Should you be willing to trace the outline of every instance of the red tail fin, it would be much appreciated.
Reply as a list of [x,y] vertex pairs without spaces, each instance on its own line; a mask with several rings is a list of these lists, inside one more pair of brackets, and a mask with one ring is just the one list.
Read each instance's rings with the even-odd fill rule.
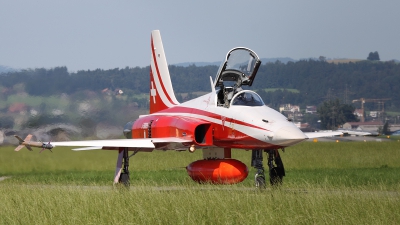
[[179,104],[179,102],[177,101],[173,90],[167,63],[162,42],[161,37],[159,30],[153,30],[151,36],[151,49],[152,53],[151,57],[150,74],[150,113],[154,113],[168,108]]

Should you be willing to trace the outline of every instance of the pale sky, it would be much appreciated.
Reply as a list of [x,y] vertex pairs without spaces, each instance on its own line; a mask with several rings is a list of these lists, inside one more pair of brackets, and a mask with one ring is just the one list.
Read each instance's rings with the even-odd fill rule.
[[229,50],[238,46],[252,48],[261,58],[288,57],[297,59],[324,56],[328,58],[349,58],[366,59],[370,51],[378,51],[382,60],[400,59],[400,1],[353,0],[338,0],[326,1],[322,0],[262,1],[215,1],[211,0],[193,1],[133,1],[121,0],[111,1],[89,0],[38,0],[32,1],[8,0],[0,0],[0,65],[11,67],[16,69],[67,66],[70,72],[80,70],[109,69],[150,65],[150,34],[152,30],[160,30],[168,63],[172,64],[186,62],[208,62],[221,61]]

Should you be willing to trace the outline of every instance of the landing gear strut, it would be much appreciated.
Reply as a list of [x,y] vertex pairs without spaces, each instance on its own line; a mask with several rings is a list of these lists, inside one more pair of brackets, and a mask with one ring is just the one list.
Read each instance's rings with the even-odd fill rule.
[[123,186],[128,187],[130,186],[130,182],[129,163],[129,159],[139,151],[135,150],[133,154],[129,156],[128,149],[129,148],[125,148],[122,150],[120,150],[118,157],[115,174],[114,180],[114,184],[115,184],[119,183],[125,185]]
[[123,151],[123,171],[120,176],[119,179],[119,183],[122,183],[124,186],[129,187],[130,185],[129,168],[129,157],[127,148],[126,147]]
[[265,176],[263,164],[263,158],[262,153],[263,155],[263,150],[253,150],[252,153],[252,159],[251,166],[258,170],[257,171],[255,175],[255,184],[256,188],[265,188]]
[[270,180],[270,184],[273,186],[274,186],[282,184],[282,180],[284,175],[285,177],[285,172],[282,160],[281,159],[278,149],[274,149],[272,150],[266,150],[266,151],[268,155],[268,163]]
[[271,185],[274,186],[282,184],[282,180],[285,173],[284,166],[279,154],[278,149],[265,149],[265,150],[258,149],[252,151],[252,161],[251,165],[257,170],[255,177],[255,186],[258,188],[265,188],[266,186],[265,176],[263,162],[263,158],[262,154],[264,150],[268,154],[269,179]]

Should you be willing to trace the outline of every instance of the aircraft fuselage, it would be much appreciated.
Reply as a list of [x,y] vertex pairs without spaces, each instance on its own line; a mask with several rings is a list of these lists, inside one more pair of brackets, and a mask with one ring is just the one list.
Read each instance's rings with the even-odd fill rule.
[[188,146],[190,145],[226,148],[255,149],[275,149],[292,145],[301,142],[307,138],[296,126],[280,113],[264,105],[254,106],[232,105],[228,108],[217,105],[216,94],[211,93],[178,105],[149,115],[142,116],[133,123],[132,130],[132,138],[165,138],[176,137],[193,141],[184,144]]

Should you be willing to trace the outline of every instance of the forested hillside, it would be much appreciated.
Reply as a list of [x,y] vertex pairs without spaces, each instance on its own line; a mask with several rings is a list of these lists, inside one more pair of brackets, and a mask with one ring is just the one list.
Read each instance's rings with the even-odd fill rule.
[[[352,63],[335,64],[322,61],[306,60],[293,63],[291,62],[284,64],[278,62],[265,64],[260,69],[254,88],[276,88],[280,87],[296,89],[299,91],[299,95],[288,93],[284,102],[293,103],[319,105],[323,100],[338,98],[345,102],[351,103],[351,100],[362,98],[391,98],[391,101],[387,102],[387,107],[400,108],[400,64],[393,62],[363,61]],[[274,96],[271,92],[270,96]]]
[[[282,63],[278,61],[274,63],[264,63],[260,68],[252,88],[257,90],[267,104],[276,107],[280,104],[287,103],[306,105],[318,105],[325,100],[337,98],[344,102],[351,103],[352,99],[367,98],[392,98],[385,105],[390,109],[400,109],[400,64],[395,62],[363,61],[352,63],[335,64],[316,60],[303,60],[295,62]],[[50,69],[29,69],[17,72],[11,72],[0,75],[1,79],[0,85],[3,89],[12,88],[17,84],[23,84],[28,95],[39,96],[61,95],[63,93],[69,95],[79,91],[89,90],[94,91],[100,91],[106,88],[113,89],[119,88],[130,93],[140,94],[149,92],[149,67],[139,68],[140,67],[107,70],[79,71],[75,73],[69,73],[66,67],[59,67]],[[191,93],[201,91],[210,91],[209,75],[214,79],[218,66],[204,66],[198,67],[193,65],[188,67],[174,66],[169,67],[174,88],[176,93]]]

